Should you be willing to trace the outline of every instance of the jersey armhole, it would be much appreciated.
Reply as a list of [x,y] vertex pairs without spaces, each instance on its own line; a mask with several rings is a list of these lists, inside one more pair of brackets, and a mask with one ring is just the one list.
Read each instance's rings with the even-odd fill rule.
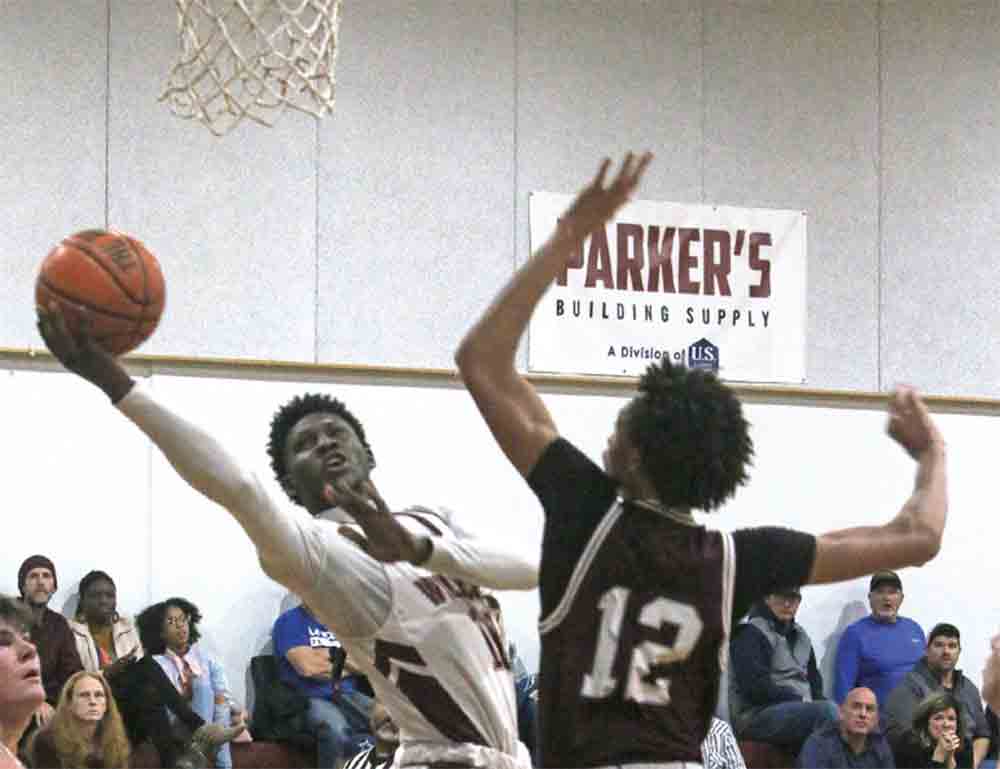
[[547,616],[542,618],[539,623],[539,634],[546,634],[557,628],[565,618],[569,611],[582,582],[592,562],[611,529],[621,516],[623,512],[623,500],[619,495],[614,501],[591,536],[583,552],[574,567],[569,581],[555,609]]

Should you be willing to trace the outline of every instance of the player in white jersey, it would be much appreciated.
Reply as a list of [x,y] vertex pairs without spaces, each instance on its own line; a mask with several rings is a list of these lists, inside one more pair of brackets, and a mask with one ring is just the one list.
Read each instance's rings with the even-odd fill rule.
[[[393,515],[368,479],[375,460],[360,423],[339,401],[320,394],[296,398],[278,411],[272,423],[269,450],[274,471],[291,499],[305,509],[277,503],[254,474],[245,470],[217,440],[157,402],[148,390],[136,384],[117,361],[94,344],[85,333],[70,334],[57,305],[39,309],[39,329],[50,350],[68,369],[103,390],[120,411],[148,435],[190,486],[229,510],[255,544],[262,567],[268,575],[301,597],[342,642],[350,660],[365,674],[400,729],[401,746],[395,755],[394,767],[530,767],[528,752],[518,740],[513,682],[501,635],[476,585],[497,589],[533,589],[537,584],[537,560],[469,538],[425,507]],[[384,564],[372,555],[396,561]]]

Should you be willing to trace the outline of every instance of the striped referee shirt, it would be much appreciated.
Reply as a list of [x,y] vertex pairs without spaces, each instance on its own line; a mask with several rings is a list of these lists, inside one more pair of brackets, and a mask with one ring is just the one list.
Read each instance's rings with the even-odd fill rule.
[[362,751],[349,759],[342,767],[342,769],[388,769],[391,763],[392,755],[390,754],[383,762],[376,762],[375,746]]
[[708,733],[701,746],[702,758],[704,769],[747,769],[735,736],[729,724],[721,719],[713,717]]

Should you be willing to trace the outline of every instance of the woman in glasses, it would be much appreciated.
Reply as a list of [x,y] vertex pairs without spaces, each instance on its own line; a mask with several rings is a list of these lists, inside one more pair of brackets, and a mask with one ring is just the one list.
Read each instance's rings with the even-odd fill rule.
[[[222,665],[201,647],[199,626],[202,616],[196,605],[183,598],[174,597],[150,606],[139,615],[137,621],[143,646],[160,667],[180,696],[195,713],[206,722],[226,727],[244,725],[245,713],[241,707],[236,706]],[[225,769],[232,767],[229,745],[223,745],[215,755],[215,766]],[[178,718],[170,711],[169,716],[172,724],[176,724]]]

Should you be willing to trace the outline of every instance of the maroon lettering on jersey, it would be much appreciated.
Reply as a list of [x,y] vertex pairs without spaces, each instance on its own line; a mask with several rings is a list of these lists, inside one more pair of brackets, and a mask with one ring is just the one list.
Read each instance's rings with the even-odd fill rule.
[[539,706],[542,766],[585,767],[635,762],[701,761],[700,747],[715,709],[720,671],[719,652],[726,631],[723,622],[723,539],[720,533],[676,522],[654,512],[628,503],[594,554],[564,618],[542,635]]

